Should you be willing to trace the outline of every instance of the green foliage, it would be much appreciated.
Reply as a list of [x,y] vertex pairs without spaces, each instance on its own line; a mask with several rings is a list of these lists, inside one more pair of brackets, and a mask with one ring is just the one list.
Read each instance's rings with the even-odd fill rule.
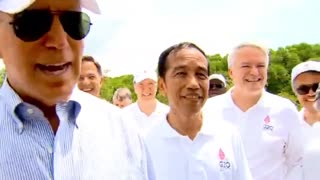
[[1,69],[0,72],[0,88],[2,84],[5,77],[5,69]]
[[279,64],[275,64],[271,63],[269,67],[268,78],[267,90],[276,94],[278,94],[282,92],[284,88],[285,88],[287,92],[291,89],[286,88],[289,87],[291,87],[290,80],[290,76],[287,69],[283,66]]
[[[133,85],[133,75],[125,75],[123,76],[111,78],[106,78],[103,80],[103,84],[101,90],[101,97],[105,99],[110,102],[112,102],[112,98],[114,93],[118,88],[122,88],[126,87],[127,88],[132,92],[134,92]],[[136,94],[132,93],[133,99],[136,100]]]

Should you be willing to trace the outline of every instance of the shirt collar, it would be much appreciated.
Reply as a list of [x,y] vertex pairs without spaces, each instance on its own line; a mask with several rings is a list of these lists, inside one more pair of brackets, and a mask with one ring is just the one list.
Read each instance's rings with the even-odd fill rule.
[[[269,93],[264,89],[262,92],[262,94],[257,103],[250,108],[257,107],[261,107],[263,108],[268,107],[270,106],[270,102],[268,100],[268,95]],[[232,92],[234,88],[235,87],[232,87],[223,95],[227,96],[227,103],[225,103],[222,105],[226,108],[230,108],[236,106],[232,98]]]
[[[210,136],[214,136],[215,132],[215,128],[216,128],[215,124],[215,120],[214,120],[212,115],[208,113],[204,113],[203,111],[203,123],[201,128],[197,135],[197,136],[202,135]],[[163,137],[167,138],[171,138],[184,137],[183,135],[179,134],[176,130],[171,127],[167,120],[167,115],[164,121],[161,121],[160,128],[160,133],[163,133]]]
[[[43,116],[43,112],[39,109],[33,105],[28,103],[24,102],[20,97],[12,88],[9,84],[7,78],[6,78],[3,83],[2,87],[0,89],[0,96],[4,101],[7,107],[9,113],[13,115],[14,117],[13,119],[17,125],[19,129],[21,132],[23,128],[23,124],[25,120],[28,120],[28,115],[30,115],[38,117]],[[56,106],[56,111],[64,111],[68,112],[69,120],[77,126],[76,121],[78,115],[79,115],[81,108],[81,103],[85,103],[81,101],[81,94],[79,89],[75,86],[70,98],[68,101],[59,103]]]
[[[156,115],[160,115],[164,113],[168,113],[166,112],[164,112],[164,108],[162,103],[157,100],[156,101],[156,105],[155,110],[151,113],[149,117]],[[147,115],[143,112],[141,110],[139,106],[138,102],[132,104],[135,104],[137,111],[138,112],[145,115],[145,116]]]

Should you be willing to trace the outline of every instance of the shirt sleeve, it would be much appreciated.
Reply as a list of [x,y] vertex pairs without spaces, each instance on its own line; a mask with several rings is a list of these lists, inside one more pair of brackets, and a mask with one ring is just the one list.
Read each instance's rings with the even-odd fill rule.
[[241,180],[253,180],[248,163],[248,162],[244,149],[242,141],[240,135],[236,129],[234,129],[233,140],[233,147],[235,154],[235,159],[237,166],[237,168],[234,174],[234,179]]
[[286,118],[288,119],[289,132],[288,139],[287,143],[285,147],[285,151],[287,170],[287,175],[286,179],[289,180],[299,180],[303,179],[303,172],[302,163],[303,149],[302,128],[299,123],[299,116],[298,111],[294,108],[288,110],[288,112],[283,114],[286,114]]

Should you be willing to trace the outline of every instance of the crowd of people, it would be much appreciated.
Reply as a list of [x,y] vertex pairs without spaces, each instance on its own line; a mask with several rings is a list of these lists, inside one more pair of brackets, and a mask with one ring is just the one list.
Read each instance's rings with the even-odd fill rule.
[[[194,43],[183,42],[172,45],[159,54],[157,71],[144,70],[135,74],[132,84],[138,99],[134,103],[129,89],[120,87],[115,91],[111,104],[100,97],[100,91],[103,80],[101,66],[92,56],[83,56],[84,39],[90,31],[90,18],[83,9],[96,13],[100,12],[98,4],[95,0],[69,0],[63,1],[41,0],[19,0],[21,1],[1,0],[0,5],[0,55],[6,67],[6,76],[0,91],[0,179],[77,180],[213,180],[320,180],[320,61],[308,61],[298,64],[292,69],[291,78],[292,89],[303,108],[299,112],[297,108],[289,99],[270,93],[266,89],[268,68],[270,64],[268,50],[263,46],[253,43],[243,43],[235,46],[228,56],[228,73],[232,83],[231,89],[223,75],[210,72],[210,64],[204,51]],[[155,99],[158,91],[167,97],[168,105],[164,104]]]

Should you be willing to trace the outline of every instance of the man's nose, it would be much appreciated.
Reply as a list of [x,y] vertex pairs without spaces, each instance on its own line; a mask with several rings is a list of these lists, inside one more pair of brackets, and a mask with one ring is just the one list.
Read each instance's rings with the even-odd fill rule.
[[51,27],[49,31],[45,36],[46,39],[45,44],[48,48],[62,49],[68,46],[68,36],[63,27],[59,19],[59,16],[55,15],[53,18],[53,21]]

